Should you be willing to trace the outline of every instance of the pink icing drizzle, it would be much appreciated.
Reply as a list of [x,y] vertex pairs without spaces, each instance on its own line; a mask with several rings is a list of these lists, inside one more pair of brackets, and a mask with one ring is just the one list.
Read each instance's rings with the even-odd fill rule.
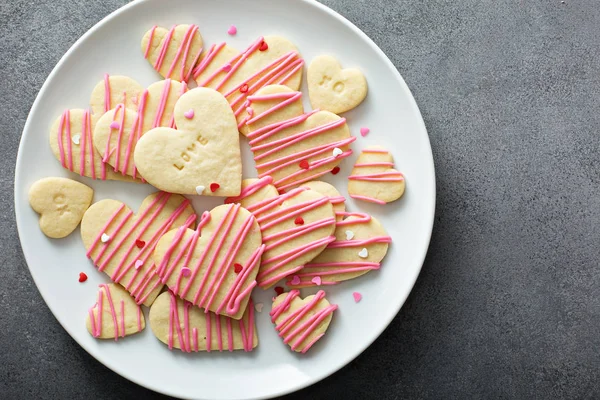
[[109,74],[105,73],[104,76],[104,83],[105,89],[104,94],[105,92],[104,107],[104,112],[110,111],[111,107],[111,91],[110,87]]
[[[103,297],[106,296],[109,306],[109,311],[113,320],[114,334],[115,341],[117,341],[120,336],[125,338],[125,307],[123,299],[120,302],[120,311],[121,315],[120,326],[118,321],[115,306],[111,294],[109,286],[106,284],[99,284],[100,289],[98,293],[98,299],[95,305],[88,310],[91,325],[92,335],[97,338],[101,336],[102,332]],[[141,323],[141,309],[138,305],[138,332],[142,330]],[[94,315],[94,308],[96,312]]]
[[[284,343],[289,344],[294,351],[314,332],[318,325],[337,309],[338,305],[330,305],[323,309],[315,312],[305,321],[300,323],[301,319],[312,311],[325,296],[325,291],[319,290],[311,300],[284,318],[281,322],[276,322],[277,318],[290,308],[292,300],[300,295],[299,290],[291,290],[286,296],[282,302],[272,308],[270,314],[272,322],[277,324],[275,328],[279,332],[279,336],[284,338]],[[306,345],[302,348],[301,352],[306,353],[324,334],[319,334]]]
[[[183,82],[188,81],[197,62],[202,52],[202,47],[197,53],[192,60],[188,72],[185,71],[190,55],[190,49],[193,41],[194,35],[199,32],[197,25],[191,24],[186,31],[182,41],[177,49],[172,62],[165,76],[170,78],[178,62],[181,62],[181,67],[179,75],[179,80]],[[172,40],[177,25],[174,25],[168,32],[163,42],[158,56],[153,66],[154,66],[155,70],[160,71]],[[157,26],[154,26],[151,31],[149,40],[145,50],[144,57],[148,58],[154,35]]]

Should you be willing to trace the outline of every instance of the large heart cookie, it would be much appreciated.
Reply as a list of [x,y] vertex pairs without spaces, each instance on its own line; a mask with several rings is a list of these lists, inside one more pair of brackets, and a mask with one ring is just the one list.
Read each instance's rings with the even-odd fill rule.
[[108,339],[112,338],[116,341],[119,337],[123,337],[140,332],[145,328],[145,318],[140,307],[123,287],[114,283],[109,284],[100,284],[96,303],[89,310],[86,322],[86,326],[89,333],[96,338],[103,339]]
[[394,166],[393,158],[389,152],[380,146],[372,146],[363,150],[358,158],[350,176],[348,178],[348,193],[353,198],[379,204],[384,204],[398,199],[403,195],[405,188],[405,180],[403,174],[393,168]]
[[133,154],[138,141],[148,130],[158,127],[175,127],[173,111],[176,103],[180,96],[187,91],[187,84],[167,79],[152,84],[141,93],[136,111],[119,104],[113,109],[101,116],[95,125],[93,138],[95,147],[102,155],[102,160],[113,167],[113,171],[136,178],[138,174],[133,159]]
[[182,95],[175,105],[174,116],[177,130],[169,128],[155,128],[146,133],[137,143],[134,153],[135,164],[143,178],[159,189],[173,193],[224,196],[239,195],[241,180],[241,155],[236,120],[225,98],[216,90],[205,88],[196,88]]
[[345,219],[337,222],[335,233],[336,240],[330,243],[325,250],[309,263],[305,264],[301,271],[288,278],[287,285],[295,288],[320,285],[330,285],[361,276],[372,270],[380,269],[380,263],[385,256],[392,239],[387,234],[384,228],[375,218],[363,213],[344,213]]
[[98,119],[105,113],[114,108],[119,104],[123,104],[128,109],[136,110],[141,95],[144,89],[138,82],[131,78],[126,76],[104,74],[104,79],[95,86],[90,97],[90,105],[93,118]]
[[[290,96],[300,92],[293,92],[288,88],[279,86],[277,87],[265,87],[249,98],[250,108],[254,117],[247,121],[250,143],[259,177],[272,176],[277,189],[286,190],[304,182],[315,179],[328,173],[344,159],[353,153],[349,146],[356,138],[351,136],[345,119],[327,111],[314,111],[297,116],[300,96],[296,99]],[[266,125],[260,125],[262,120],[268,118],[270,123]]]
[[259,226],[254,216],[238,204],[218,206],[209,212],[204,213],[196,231],[184,227],[166,233],[159,241],[154,252],[154,260],[158,266],[158,273],[162,280],[175,294],[192,303],[220,315],[225,315],[237,319],[241,318],[249,301],[251,292],[256,285],[256,277],[259,268],[261,256],[264,250]]
[[272,322],[276,324],[276,329],[284,340],[284,343],[289,345],[293,351],[305,353],[324,335],[329,326],[334,312],[338,307],[337,305],[331,305],[325,297],[325,292],[321,290],[314,295],[302,299],[299,297],[300,293],[298,290],[293,290],[288,293],[283,293],[274,299],[272,309],[270,313]]
[[320,109],[329,111],[337,114],[345,112],[354,108],[362,102],[367,94],[367,83],[365,78],[361,71],[356,68],[352,68],[342,69],[340,64],[334,57],[325,55],[315,58],[310,64],[307,71],[307,80],[311,104],[314,109]]
[[162,192],[158,192],[145,198],[136,216],[125,204],[115,200],[106,199],[93,204],[85,213],[81,225],[81,233],[87,257],[91,259],[100,271],[105,272],[115,282],[119,283],[132,294],[138,304],[151,305],[163,286],[156,272],[156,268],[151,256],[160,237],[171,229],[182,226],[193,227],[196,219],[196,215],[188,200],[181,196]]
[[203,41],[197,25],[192,24],[190,25],[182,24],[184,25],[175,25],[169,30],[159,26],[155,26],[146,32],[141,41],[141,48],[144,56],[161,76],[182,81],[188,81],[202,51]]
[[335,216],[332,205],[327,197],[315,191],[302,188],[297,188],[279,196],[277,191],[270,183],[270,177],[259,179],[243,180],[242,193],[239,197],[226,199],[227,203],[239,202],[246,208],[255,215],[260,226],[263,243],[266,245],[257,279],[259,286],[266,288],[273,286],[277,281],[302,269],[303,265],[311,260],[324,250],[327,245],[335,239],[332,235],[335,228]]
[[194,78],[199,86],[209,87],[219,91],[227,98],[238,120],[238,127],[242,133],[247,134],[245,123],[249,116],[246,110],[247,106],[247,98],[265,86],[273,84],[285,85],[297,91],[301,83],[304,61],[300,56],[296,47],[288,40],[279,36],[267,36],[259,38],[241,53],[224,43],[212,46],[203,54],[200,62],[194,71]]
[[156,300],[150,309],[149,319],[151,328],[155,336],[162,342],[168,345],[169,349],[180,349],[185,352],[214,351],[228,351],[239,350],[250,351],[258,345],[258,339],[254,321],[254,310],[252,304],[248,307],[242,318],[238,320],[208,312],[203,311],[192,304],[177,297],[170,290],[161,294]]
[[52,238],[62,238],[68,236],[79,224],[85,212],[91,204],[93,193],[93,189],[81,183],[66,178],[54,177],[50,177],[39,180],[32,185],[29,191],[29,201],[31,206],[36,212],[40,214],[39,222],[40,228],[45,235]]

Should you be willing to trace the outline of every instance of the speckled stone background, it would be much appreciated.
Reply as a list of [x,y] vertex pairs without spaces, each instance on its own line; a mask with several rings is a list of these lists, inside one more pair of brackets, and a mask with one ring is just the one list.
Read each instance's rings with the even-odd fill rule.
[[[324,381],[287,398],[292,399],[500,398],[539,399],[562,398],[600,398],[600,69],[600,8],[596,0],[359,0],[323,0],[366,32],[393,61],[414,93],[428,128],[436,164],[438,192],[436,219],[431,246],[418,282],[403,309],[382,336],[354,362]],[[0,140],[2,155],[0,162],[0,399],[93,399],[163,398],[118,376],[87,355],[58,324],[38,294],[23,259],[16,231],[13,204],[13,175],[18,142],[32,102],[51,69],[77,38],[126,0],[0,0]]]

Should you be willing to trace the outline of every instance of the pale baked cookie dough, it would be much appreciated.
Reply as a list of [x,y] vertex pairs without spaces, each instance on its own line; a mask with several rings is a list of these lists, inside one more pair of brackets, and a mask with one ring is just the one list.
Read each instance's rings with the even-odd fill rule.
[[344,218],[345,210],[346,210],[345,203],[345,199],[336,188],[332,185],[326,182],[322,181],[311,181],[303,183],[300,187],[309,189],[314,190],[328,197],[333,207],[333,209],[336,215],[336,220],[340,221]]
[[39,223],[40,228],[45,235],[51,238],[63,238],[67,236],[77,228],[85,212],[90,206],[94,193],[93,189],[81,183],[70,179],[58,177],[48,177],[37,181],[32,185],[29,191],[29,202],[34,211],[40,214]]
[[331,56],[327,55],[323,55],[315,58],[310,64],[307,71],[307,79],[310,101],[313,108],[329,111],[333,113],[338,114],[348,111],[356,107],[363,101],[367,94],[368,88],[366,79],[360,70],[356,68],[350,68],[342,69],[338,60]]
[[397,200],[404,194],[405,188],[405,182],[404,175],[395,169],[392,155],[387,150],[380,146],[370,146],[363,150],[359,156],[355,164],[351,174],[348,178],[348,192],[351,197],[360,200],[381,204],[385,204]]
[[141,49],[144,56],[157,72],[165,78],[169,78],[181,81],[189,81],[194,67],[198,61],[203,45],[203,40],[197,25],[180,24],[168,29],[158,26],[154,26],[144,34],[141,43]]
[[348,147],[356,138],[351,135],[345,119],[327,111],[314,111],[303,113],[300,93],[283,86],[267,86],[249,98],[249,105],[253,118],[247,121],[249,142],[253,153],[259,177],[272,176],[274,185],[279,190],[287,190],[305,182],[316,179],[330,172],[345,158],[351,155],[353,151]]
[[109,284],[100,284],[96,303],[89,309],[86,321],[86,327],[89,333],[96,338],[101,339],[112,339],[116,340],[142,331],[145,327],[145,318],[141,308],[121,285],[113,283]]
[[132,110],[137,110],[140,97],[144,89],[138,82],[131,78],[126,76],[105,74],[104,79],[97,83],[92,92],[90,98],[90,105],[93,117],[95,121],[108,111],[114,108],[119,104],[124,104],[125,107]]
[[199,194],[217,196],[234,196],[240,194],[242,168],[239,138],[235,117],[225,98],[217,91],[207,88],[195,88],[183,94],[175,104],[174,117],[177,129],[163,127],[152,129],[138,140],[134,153],[134,162],[141,176],[152,185],[164,191],[183,194]]
[[244,314],[252,290],[257,284],[255,279],[259,269],[261,256],[264,250],[260,228],[254,216],[238,204],[219,206],[203,214],[196,230],[181,228],[168,232],[161,237],[154,251],[154,260],[158,268],[158,275],[175,294],[197,306],[216,313],[238,319]]
[[305,353],[319,340],[322,338],[329,326],[334,312],[339,306],[333,305],[325,298],[325,292],[321,290],[314,295],[301,299],[299,290],[293,290],[289,292],[281,294],[274,299],[270,314],[272,322],[276,325],[275,328],[283,339],[284,343],[289,345],[293,351]]
[[201,309],[167,291],[161,294],[156,300],[150,309],[149,319],[151,328],[155,336],[171,349],[179,349],[185,352],[216,351],[224,351],[243,350],[247,352],[258,346],[258,338],[254,320],[254,308],[251,301],[245,313],[239,320],[217,315],[211,312],[206,313]]
[[239,203],[255,215],[262,231],[262,241],[266,246],[257,278],[258,286],[268,288],[287,276],[298,272],[307,263],[323,251],[329,243],[336,239],[333,235],[335,227],[335,214],[329,198],[315,191],[304,188],[296,188],[280,196],[271,184],[271,177],[259,179],[248,179],[243,181],[241,196],[234,198],[227,198],[226,203]]
[[91,259],[98,270],[105,273],[115,282],[124,286],[139,304],[151,305],[163,286],[157,273],[152,254],[160,236],[172,229],[183,226],[194,228],[196,216],[189,200],[179,195],[162,192],[157,192],[145,198],[136,214],[121,201],[106,199],[95,203],[85,212],[81,225],[81,233],[87,257]]

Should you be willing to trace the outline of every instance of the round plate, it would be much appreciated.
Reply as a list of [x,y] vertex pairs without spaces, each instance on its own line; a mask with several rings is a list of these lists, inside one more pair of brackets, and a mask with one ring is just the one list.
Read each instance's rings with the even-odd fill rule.
[[[266,398],[295,391],[323,379],[355,358],[377,338],[399,311],[417,278],[429,244],[435,208],[435,176],[430,144],[420,112],[407,86],[391,62],[369,38],[351,23],[325,6],[306,0],[289,1],[282,7],[279,0],[217,2],[194,0],[143,0],[130,3],[102,20],[75,43],[53,70],[37,96],[26,123],[18,154],[15,181],[15,209],[22,247],[33,278],[48,306],[68,333],[90,354],[111,369],[130,380],[153,390],[177,397],[211,399]],[[66,176],[80,181],[95,188],[95,199],[112,198],[123,201],[135,210],[153,189],[147,185],[108,181],[103,182],[77,176],[63,169],[53,155],[48,144],[49,127],[65,108],[86,108],[92,88],[106,73],[132,76],[145,87],[160,78],[143,57],[139,43],[145,31],[155,24],[169,27],[177,23],[194,23],[199,25],[206,44],[226,41],[241,50],[260,35],[277,34],[287,37],[298,46],[307,63],[317,55],[333,54],[346,66],[359,66],[369,82],[369,94],[363,104],[344,115],[357,140],[353,145],[355,155],[342,163],[342,173],[327,178],[346,196],[347,177],[360,150],[367,145],[379,144],[389,149],[395,158],[396,167],[406,175],[407,189],[403,199],[384,206],[348,200],[348,210],[369,212],[382,222],[394,241],[380,269],[360,278],[327,288],[328,299],[339,307],[325,336],[305,355],[293,353],[278,337],[268,317],[273,290],[255,290],[254,301],[266,306],[256,319],[260,344],[254,352],[184,354],[179,351],[171,351],[154,337],[149,327],[142,333],[116,342],[96,340],[85,329],[87,309],[94,304],[98,284],[108,280],[107,275],[97,272],[87,257],[78,231],[59,241],[46,238],[38,228],[38,217],[28,205],[27,192],[33,182],[45,176]],[[222,203],[222,199],[197,197],[192,200],[197,213]],[[244,176],[255,176],[252,158],[244,143]],[[237,26],[238,34],[231,38],[226,31],[232,24]],[[88,274],[89,280],[82,284],[77,281],[81,270]],[[355,303],[352,294],[356,290],[364,296],[360,303]],[[360,127],[369,127],[371,132],[364,138],[359,135]]]

